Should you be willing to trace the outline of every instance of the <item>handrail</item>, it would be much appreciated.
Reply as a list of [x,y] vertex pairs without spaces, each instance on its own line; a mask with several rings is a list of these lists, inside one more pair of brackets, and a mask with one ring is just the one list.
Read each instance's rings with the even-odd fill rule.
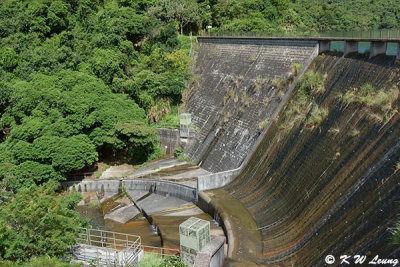
[[247,32],[229,31],[216,31],[205,33],[200,36],[231,37],[270,37],[303,38],[333,38],[331,39],[340,38],[346,38],[369,39],[374,39],[391,40],[400,41],[400,29],[383,29],[381,30],[365,30],[343,31],[329,31],[325,32],[307,31],[278,32],[258,31]]

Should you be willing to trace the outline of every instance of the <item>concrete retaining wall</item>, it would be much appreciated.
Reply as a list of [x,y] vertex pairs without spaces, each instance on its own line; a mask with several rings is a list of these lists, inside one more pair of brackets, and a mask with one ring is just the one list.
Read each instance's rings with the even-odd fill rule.
[[226,171],[198,177],[197,183],[197,187],[198,191],[201,191],[213,189],[221,187],[231,182],[241,173],[242,169],[242,167],[240,167],[235,169]]
[[122,180],[123,187],[127,190],[150,191],[160,195],[166,196],[170,196],[195,203],[197,203],[197,192],[196,188],[194,188],[175,183],[166,181],[160,181],[148,179],[130,179],[128,180]]
[[161,148],[165,155],[173,155],[176,149],[177,148],[181,145],[180,142],[180,136],[179,129],[177,129],[157,128],[158,136],[159,134]]
[[212,201],[208,196],[208,195],[203,192],[199,192],[197,206],[205,212],[209,214],[219,223],[222,228],[227,239],[228,248],[227,255],[227,256],[231,258],[234,247],[234,242],[235,242],[231,225],[230,220],[229,214],[228,214],[222,210],[218,209]]
[[165,181],[160,181],[148,179],[129,179],[125,180],[105,180],[83,181],[63,182],[62,186],[64,190],[76,190],[82,192],[97,192],[118,193],[120,188],[122,187],[128,190],[148,191],[165,196],[170,196],[182,199],[183,200],[192,202],[197,204],[197,189],[179,184],[171,182]]
[[118,180],[95,180],[91,181],[87,180],[89,181],[80,181],[62,182],[62,188],[65,190],[75,190],[81,192],[101,192],[101,191],[109,193],[118,193],[120,186],[120,181]]

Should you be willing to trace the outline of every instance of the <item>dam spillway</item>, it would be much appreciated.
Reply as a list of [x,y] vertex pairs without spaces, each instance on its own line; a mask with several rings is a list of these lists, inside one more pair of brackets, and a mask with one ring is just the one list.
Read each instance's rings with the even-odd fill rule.
[[[285,265],[306,266],[323,266],[325,255],[379,255],[388,258],[399,255],[399,248],[390,244],[390,228],[393,227],[400,211],[399,201],[400,197],[400,172],[397,165],[400,160],[400,123],[398,90],[399,82],[399,66],[393,57],[378,57],[370,59],[358,55],[349,58],[339,55],[330,54],[317,56],[309,70],[314,73],[319,72],[324,78],[324,89],[317,93],[311,93],[306,100],[299,97],[299,87],[294,91],[289,102],[280,114],[279,118],[271,127],[242,173],[224,189],[247,208],[255,220],[262,239],[262,253],[256,261],[266,264],[281,263]],[[380,107],[369,102],[343,99],[356,94],[366,83],[377,92],[374,96],[387,97],[386,107]],[[326,114],[316,123],[309,123],[315,109],[325,110]],[[306,102],[299,105],[299,98]]]

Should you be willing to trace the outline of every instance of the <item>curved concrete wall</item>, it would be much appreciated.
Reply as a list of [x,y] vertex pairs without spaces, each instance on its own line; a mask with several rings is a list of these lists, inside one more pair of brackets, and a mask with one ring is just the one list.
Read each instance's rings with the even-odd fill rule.
[[[399,67],[393,58],[381,58],[367,59],[362,57],[346,58],[327,55],[318,57],[313,63],[312,69],[326,75],[325,90],[317,95],[310,96],[306,101],[315,101],[319,108],[328,110],[327,118],[321,120],[320,125],[310,126],[307,122],[312,113],[305,110],[299,110],[295,113],[287,111],[295,104],[295,94],[267,134],[242,173],[238,178],[224,188],[244,204],[253,216],[261,233],[264,246],[261,260],[265,263],[280,263],[284,265],[323,266],[325,255],[378,255],[382,258],[387,258],[399,251],[396,247],[390,245],[390,228],[394,226],[400,212],[400,191],[398,163],[400,162],[400,114],[394,110],[400,110],[400,100],[397,93],[391,89],[400,82]],[[382,91],[381,97],[386,94],[387,99],[398,99],[391,104],[374,104],[375,98],[363,104],[359,101],[345,102],[343,94],[357,91],[367,83]],[[304,118],[285,129],[285,125],[298,113],[305,112]]]
[[146,179],[129,179],[125,180],[122,180],[123,187],[127,190],[149,191],[165,196],[170,196],[178,198],[195,203],[197,203],[197,190],[194,188],[175,183],[166,181],[161,181]]
[[192,114],[192,119],[197,131],[195,138],[189,142],[185,150],[188,156],[196,163],[200,163],[202,167],[211,172],[219,172],[238,168],[246,157],[268,122],[273,120],[274,115],[281,105],[290,94],[289,88],[294,79],[290,69],[293,63],[305,64],[315,51],[317,45],[317,41],[275,40],[260,39],[254,40],[249,40],[245,38],[214,38],[198,37],[199,51],[196,63],[195,72],[199,80],[190,90],[187,103],[188,112]]
[[120,188],[124,188],[127,190],[148,191],[165,196],[170,196],[178,198],[195,203],[197,203],[197,189],[179,184],[171,182],[165,181],[160,181],[149,179],[126,179],[124,180],[102,180],[84,181],[62,182],[62,188],[70,190],[76,190],[82,192],[100,192],[102,191],[110,193],[118,193]]

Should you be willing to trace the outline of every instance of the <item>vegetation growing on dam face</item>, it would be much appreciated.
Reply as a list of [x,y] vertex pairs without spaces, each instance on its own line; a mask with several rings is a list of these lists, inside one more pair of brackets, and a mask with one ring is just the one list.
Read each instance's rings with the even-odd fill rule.
[[[363,251],[372,255],[389,256],[398,248],[399,237],[398,220],[400,207],[397,201],[400,197],[399,176],[400,144],[400,117],[398,112],[400,101],[397,86],[399,82],[399,67],[394,58],[384,57],[370,59],[360,56],[338,58],[332,54],[319,56],[315,59],[308,72],[300,81],[287,105],[281,113],[278,120],[274,121],[243,173],[224,188],[234,197],[247,207],[256,222],[262,238],[263,253],[259,260],[269,264],[318,266],[324,264],[324,257],[329,254],[342,255],[351,251]],[[388,120],[374,119],[377,115]],[[326,107],[326,113],[319,111]]]
[[327,75],[309,70],[301,78],[296,88],[296,93],[295,95],[288,104],[286,109],[284,122],[279,126],[286,130],[290,130],[299,123],[304,121],[305,125],[311,128],[314,128],[320,124],[328,116],[328,109],[317,104],[315,100],[319,96],[325,92],[325,82]]

